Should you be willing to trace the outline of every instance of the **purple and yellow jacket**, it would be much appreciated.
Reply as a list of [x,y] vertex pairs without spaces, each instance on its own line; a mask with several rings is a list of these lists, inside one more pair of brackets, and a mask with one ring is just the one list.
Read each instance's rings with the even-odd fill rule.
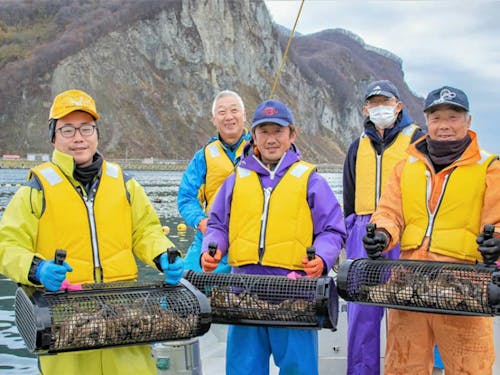
[[[310,213],[308,220],[312,221],[312,245],[316,250],[316,255],[322,258],[324,263],[323,275],[326,275],[336,261],[345,241],[346,234],[342,212],[340,205],[326,180],[317,171],[312,171],[308,176],[305,199]],[[207,232],[203,239],[202,252],[207,251],[209,242],[216,242],[223,256],[231,252],[230,234],[231,209],[234,193],[236,174],[232,173],[223,183],[211,209],[208,224]],[[265,189],[270,189],[272,195],[279,182],[283,179],[289,170],[300,162],[300,154],[294,145],[287,151],[273,171],[268,170],[253,153],[253,147],[251,143],[245,147],[239,168],[243,168],[255,173],[258,177],[262,191],[255,194],[262,194]],[[295,268],[278,267],[261,264],[262,256],[256,256],[256,261],[252,264],[246,264],[232,267],[232,273],[287,275],[292,269],[304,274],[302,270]],[[281,226],[287,226],[287,219],[283,218],[282,224],[278,228],[275,221],[268,222],[264,230],[254,231],[258,233],[267,233],[281,230]],[[239,212],[248,206],[250,210],[255,211],[255,202],[248,202],[242,207],[238,207]],[[262,247],[254,250],[263,253],[267,250]],[[255,238],[253,242],[260,242],[260,238]],[[271,203],[269,210],[274,210]],[[304,245],[304,256],[306,250]]]

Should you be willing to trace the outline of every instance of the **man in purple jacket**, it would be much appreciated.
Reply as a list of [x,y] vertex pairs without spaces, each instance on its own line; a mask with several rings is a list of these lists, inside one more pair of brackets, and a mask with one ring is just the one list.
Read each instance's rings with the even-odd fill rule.
[[[256,108],[251,129],[253,140],[245,147],[240,163],[235,172],[225,180],[215,200],[210,213],[206,235],[203,240],[201,262],[204,272],[210,272],[214,270],[222,256],[227,255],[233,273],[246,274],[279,275],[285,276],[294,271],[305,276],[316,277],[327,275],[337,258],[344,243],[346,234],[341,207],[326,180],[317,173],[314,166],[301,160],[299,152],[294,144],[297,135],[291,111],[281,101],[269,100],[262,103]],[[272,353],[281,374],[312,375],[318,374],[318,338],[316,330],[239,326],[229,326],[226,359],[226,375],[269,375],[269,358]],[[313,245],[316,250],[316,259],[308,260],[305,249]],[[208,252],[208,245],[215,241],[219,247],[213,257]]]

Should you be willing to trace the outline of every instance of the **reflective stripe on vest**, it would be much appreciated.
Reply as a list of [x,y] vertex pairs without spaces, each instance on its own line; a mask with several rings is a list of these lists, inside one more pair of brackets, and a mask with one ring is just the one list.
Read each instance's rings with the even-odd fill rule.
[[386,183],[396,164],[407,156],[406,150],[411,142],[411,139],[418,126],[411,124],[403,129],[395,138],[391,145],[382,152],[382,155],[377,155],[369,137],[364,134],[360,137],[359,145],[356,158],[356,170],[355,211],[358,215],[372,214],[384,189]]
[[[53,259],[55,249],[64,249],[68,252],[66,260],[74,270],[66,275],[71,283],[86,283],[100,281],[95,279],[94,268],[101,264],[103,281],[107,282],[137,278],[137,266],[132,252],[131,235],[131,213],[122,172],[119,166],[103,161],[103,171],[93,203],[81,196],[58,167],[49,162],[32,169],[41,183],[45,201],[45,209],[40,219],[36,249],[45,259]],[[98,259],[94,258],[97,253]]]
[[405,227],[401,240],[401,251],[412,250],[420,246],[426,236],[430,236],[430,251],[459,259],[470,261],[481,260],[480,254],[477,250],[476,238],[480,231],[481,214],[485,189],[486,172],[489,165],[496,156],[481,150],[482,159],[473,165],[459,166],[452,170],[443,184],[441,194],[434,213],[430,213],[428,203],[432,187],[430,174],[423,161],[413,157],[409,157],[402,171],[401,184],[403,215],[405,220]]
[[[263,212],[265,204],[264,192],[257,174],[253,171],[239,167],[237,169],[233,194],[229,227],[229,263],[233,266],[259,263],[266,266],[272,266],[298,270],[303,268],[301,261],[306,252],[306,248],[312,245],[313,224],[310,208],[307,201],[308,183],[311,174],[315,169],[315,165],[300,161],[290,167],[270,195],[268,212]],[[264,236],[264,248],[260,249],[259,243],[262,235]],[[266,224],[265,228],[261,228],[263,220]]]

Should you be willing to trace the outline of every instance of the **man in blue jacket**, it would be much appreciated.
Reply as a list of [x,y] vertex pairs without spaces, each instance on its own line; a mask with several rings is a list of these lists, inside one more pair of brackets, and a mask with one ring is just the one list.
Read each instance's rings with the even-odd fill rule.
[[[233,172],[235,166],[239,160],[244,146],[251,137],[249,132],[245,128],[246,115],[243,101],[237,93],[225,89],[216,95],[212,107],[212,122],[218,132],[217,136],[211,137],[206,146],[196,152],[183,175],[178,194],[178,208],[181,215],[188,225],[197,229],[194,240],[185,257],[185,268],[198,272],[202,271],[200,264],[200,256],[202,239],[207,227],[208,213],[218,190],[226,177]],[[225,257],[214,272],[229,272],[230,268]]]
[[[365,115],[364,132],[350,145],[344,165],[343,176],[343,208],[348,236],[346,244],[346,255],[348,259],[363,258],[367,256],[361,239],[366,232],[366,225],[375,209],[386,182],[397,162],[405,158],[408,145],[424,134],[404,110],[397,88],[388,79],[370,83],[367,87],[362,110]],[[348,321],[348,354],[347,375],[376,375],[380,373],[380,327],[384,311],[382,307],[362,305],[349,302],[347,311]],[[387,253],[387,257],[395,259],[399,258],[399,247]]]
[[[227,255],[234,274],[286,275],[295,272],[312,277],[326,276],[339,255],[345,239],[345,228],[341,208],[333,192],[324,177],[317,173],[314,165],[302,161],[299,152],[294,143],[297,134],[291,111],[281,101],[269,100],[260,104],[255,112],[252,124],[252,142],[245,147],[242,158],[235,172],[225,180],[213,204],[203,245],[202,264],[204,271],[211,272],[216,268],[221,258]],[[269,360],[271,353],[281,374],[318,375],[318,338],[316,330],[239,326],[229,326],[226,356],[226,375],[269,375]],[[313,245],[316,250],[316,258],[308,260],[305,249]],[[218,249],[213,257],[207,250],[209,242],[217,242]]]

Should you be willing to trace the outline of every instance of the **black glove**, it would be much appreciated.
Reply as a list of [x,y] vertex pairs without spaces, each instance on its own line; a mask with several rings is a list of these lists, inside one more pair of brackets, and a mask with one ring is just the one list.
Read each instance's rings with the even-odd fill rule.
[[482,233],[477,237],[476,241],[479,245],[478,249],[482,256],[484,264],[491,265],[495,263],[498,259],[500,255],[500,238],[487,238],[491,236],[487,235],[485,239],[485,235],[486,234]]
[[379,257],[388,244],[389,240],[387,235],[381,231],[377,231],[373,232],[367,231],[367,233],[362,240],[366,251],[368,255],[371,259],[375,259]]

